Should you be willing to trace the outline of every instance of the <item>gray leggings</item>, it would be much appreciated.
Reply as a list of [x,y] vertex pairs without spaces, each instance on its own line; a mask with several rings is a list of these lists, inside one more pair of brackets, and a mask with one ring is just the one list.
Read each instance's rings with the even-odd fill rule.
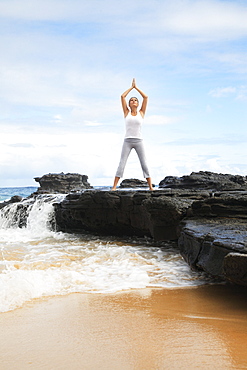
[[116,177],[122,177],[126,164],[128,158],[130,153],[133,148],[135,149],[139,158],[143,173],[144,178],[149,178],[150,176],[146,161],[143,143],[141,139],[135,139],[133,139],[129,138],[125,139],[123,144],[121,156],[118,168],[116,173]]

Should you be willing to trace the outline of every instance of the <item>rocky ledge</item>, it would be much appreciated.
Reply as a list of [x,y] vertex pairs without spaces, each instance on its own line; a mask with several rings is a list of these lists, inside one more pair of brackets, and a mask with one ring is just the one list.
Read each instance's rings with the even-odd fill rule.
[[0,203],[0,209],[1,209],[10,204],[13,203],[21,202],[22,198],[22,197],[15,195],[13,196],[9,199],[9,200],[1,202]]
[[192,268],[203,270],[212,275],[224,278],[238,284],[247,285],[247,184],[246,177],[238,176],[217,174],[202,171],[181,178],[167,177],[161,183],[159,189],[152,192],[144,190],[129,190],[107,191],[87,190],[78,194],[68,194],[64,201],[54,205],[56,212],[56,221],[59,229],[68,232],[81,232],[82,230],[115,235],[131,235],[148,236],[158,240],[177,240],[182,255]]
[[75,173],[68,173],[66,174],[62,173],[58,174],[54,173],[49,173],[41,177],[37,177],[33,179],[40,184],[40,186],[37,191],[37,194],[43,194],[56,193],[67,194],[67,193],[80,191],[83,189],[88,189],[92,188],[88,181],[88,176]]
[[193,172],[189,175],[181,176],[183,177],[168,176],[158,184],[160,188],[164,188],[171,187],[169,188],[198,189],[206,189],[214,191],[219,190],[223,190],[227,191],[232,190],[247,190],[247,180],[246,176],[235,175],[225,174],[220,174],[207,171],[201,171],[197,172]]

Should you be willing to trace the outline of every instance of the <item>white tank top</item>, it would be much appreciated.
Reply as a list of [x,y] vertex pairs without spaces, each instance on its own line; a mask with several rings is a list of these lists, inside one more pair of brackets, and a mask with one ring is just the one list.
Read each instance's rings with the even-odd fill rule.
[[136,116],[132,116],[130,111],[126,117],[125,116],[126,131],[125,138],[136,138],[141,139],[141,126],[143,122],[143,118],[140,113],[139,111]]

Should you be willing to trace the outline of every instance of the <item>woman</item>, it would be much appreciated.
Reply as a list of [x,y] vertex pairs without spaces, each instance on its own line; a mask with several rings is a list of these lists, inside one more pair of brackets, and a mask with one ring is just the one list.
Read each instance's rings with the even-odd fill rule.
[[[121,95],[121,101],[125,119],[126,127],[126,132],[124,141],[119,165],[116,174],[112,190],[116,190],[117,185],[119,180],[123,175],[126,163],[130,153],[133,148],[135,149],[139,158],[143,172],[144,178],[146,178],[148,185],[150,190],[153,190],[151,179],[148,168],[146,162],[145,154],[141,134],[141,128],[146,110],[147,104],[148,96],[143,93],[136,85],[135,79],[132,80],[132,86]],[[139,103],[137,98],[135,97],[130,98],[128,108],[126,101],[126,97],[132,89],[138,90],[143,99],[141,108],[138,112]]]

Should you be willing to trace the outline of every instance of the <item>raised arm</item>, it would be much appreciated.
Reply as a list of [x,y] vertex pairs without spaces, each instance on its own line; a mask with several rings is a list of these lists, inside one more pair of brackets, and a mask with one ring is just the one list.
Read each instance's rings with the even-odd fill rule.
[[139,92],[143,99],[142,105],[140,111],[141,115],[144,117],[146,110],[148,100],[148,96],[136,86],[135,78],[134,80],[133,78],[132,86]]
[[134,87],[135,83],[133,78],[132,85],[132,86],[124,92],[121,96],[121,101],[124,114],[125,118],[129,112],[129,109],[126,102],[126,97],[129,93]]
[[132,81],[132,86],[124,92],[121,96],[122,108],[123,108],[124,116],[126,117],[129,112],[129,109],[127,105],[126,98],[126,97],[132,89],[134,89],[138,91],[142,97],[143,98],[142,105],[140,111],[141,115],[144,117],[146,110],[148,100],[148,96],[136,86],[136,83],[134,78]]

